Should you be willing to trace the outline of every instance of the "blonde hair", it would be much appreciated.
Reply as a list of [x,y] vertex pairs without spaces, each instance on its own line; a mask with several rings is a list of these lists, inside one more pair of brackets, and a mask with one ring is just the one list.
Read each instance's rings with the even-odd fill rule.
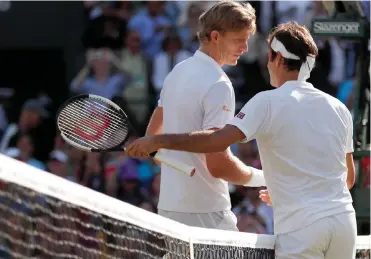
[[207,11],[202,14],[199,19],[199,30],[197,34],[198,38],[201,43],[210,40],[210,36],[211,32],[215,30],[221,33],[232,31],[237,31],[248,28],[252,32],[250,33],[255,33],[256,27],[256,23],[255,9],[248,3],[237,2],[229,1],[221,1],[216,4]]

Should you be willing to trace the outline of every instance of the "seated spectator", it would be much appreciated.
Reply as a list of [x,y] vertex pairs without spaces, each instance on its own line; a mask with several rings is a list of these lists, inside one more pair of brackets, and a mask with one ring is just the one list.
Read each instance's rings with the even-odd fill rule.
[[152,180],[151,187],[151,193],[150,191],[151,197],[151,202],[155,207],[157,211],[157,207],[160,193],[160,191],[161,173],[159,172],[155,174]]
[[97,1],[92,3],[85,2],[85,8],[87,19],[87,25],[82,38],[83,44],[85,48],[98,48],[107,47],[113,49],[118,49],[122,47],[122,43],[121,38],[126,36],[126,31],[127,23],[132,14],[133,8],[132,2],[128,1],[121,1],[117,2],[109,1]]
[[106,193],[106,189],[107,189],[106,185],[105,170],[104,172],[105,166],[105,161],[103,155],[100,153],[86,153],[85,160],[82,164],[78,172],[77,177],[77,181],[81,184],[96,191],[103,193]]
[[46,170],[45,164],[38,160],[33,157],[33,149],[34,149],[31,137],[27,135],[21,135],[17,143],[17,147],[9,148],[5,151],[5,155],[9,156],[22,162],[26,163],[42,170]]
[[68,175],[68,156],[63,152],[59,150],[53,150],[50,155],[50,159],[47,164],[48,171],[53,174],[58,176],[69,180],[74,181],[76,180],[74,175]]
[[259,158],[259,154],[257,148],[256,142],[254,141],[250,141],[250,142],[238,144],[237,149],[237,157],[247,165],[250,166],[257,168],[261,168],[261,163]]
[[352,110],[354,105],[353,102],[354,102],[353,97],[354,90],[356,83],[357,83],[355,79],[348,79],[350,80],[345,80],[344,82],[340,84],[338,89],[337,90],[337,98],[348,107],[349,110]]
[[119,182],[117,194],[117,198],[123,201],[133,205],[138,206],[145,201],[148,201],[149,199],[147,191],[140,185],[140,181],[138,179],[136,164],[135,160],[131,159],[128,159],[127,162],[122,165],[119,170],[118,180]]
[[141,10],[135,15],[131,18],[128,25],[128,29],[132,31],[134,30],[139,32],[141,41],[141,47],[144,51],[144,53],[149,60],[152,60],[155,55],[161,51],[161,46],[162,42],[165,37],[166,33],[171,26],[171,22],[164,14],[164,2],[160,1],[146,1],[146,7]]
[[[115,96],[120,96],[124,88],[125,78],[122,72],[121,67],[117,58],[109,49],[99,49],[97,50],[89,50],[87,53],[87,62],[85,66],[78,74],[73,80],[70,87],[72,92],[77,93],[93,94],[101,96],[106,98],[111,99]],[[121,72],[113,73],[112,72],[115,67],[121,71]]]
[[155,207],[152,203],[148,201],[145,201],[143,202],[138,206],[143,209],[154,213],[156,212],[156,208]]
[[143,184],[143,186],[149,187],[155,174],[157,174],[160,170],[159,166],[157,165],[156,164],[153,159],[140,159],[140,162],[137,168],[138,172],[138,177],[139,181]]
[[126,47],[122,50],[121,57],[121,63],[123,68],[131,76],[131,80],[125,87],[123,93],[123,97],[126,101],[128,108],[135,114],[137,122],[142,124],[145,123],[146,116],[149,111],[149,100],[148,77],[148,62],[145,58],[140,49],[140,34],[136,31],[130,31],[126,39]]
[[153,62],[153,66],[152,83],[158,94],[161,91],[163,83],[166,77],[177,64],[183,61],[188,58],[192,55],[188,50],[183,49],[182,43],[178,35],[171,33],[164,40],[162,44],[162,52],[156,55]]
[[198,2],[191,2],[186,9],[186,14],[184,18],[180,17],[178,24],[178,29],[177,31],[182,41],[183,47],[191,53],[195,53],[198,49],[200,45],[197,37],[198,21],[199,16],[205,11],[202,4]]
[[[232,210],[237,215],[243,214],[244,216],[248,215],[252,216],[254,220],[255,220],[263,227],[263,231],[255,229],[259,231],[254,233],[264,234],[262,233],[269,234],[273,234],[273,211],[272,207],[261,201],[259,197],[259,192],[260,188],[252,187],[245,187],[245,197],[243,201]],[[249,224],[253,222],[251,220]]]
[[68,157],[67,167],[66,172],[67,177],[76,181],[77,181],[77,177],[80,169],[84,161],[85,152],[76,148],[69,146],[65,153]]
[[41,124],[43,119],[47,118],[49,114],[42,103],[41,103],[36,99],[30,99],[24,103],[19,119],[18,123],[11,123],[7,128],[1,140],[0,147],[0,152],[4,152],[8,147],[15,147],[17,143],[19,136],[25,134],[29,135],[32,139],[34,146],[34,154],[35,158],[41,160],[45,159],[43,154],[48,145],[49,140],[44,140],[44,135],[42,131],[43,130]]
[[42,170],[46,170],[45,164],[38,160],[33,156],[35,148],[33,140],[30,135],[25,134],[20,136],[17,142],[17,147],[20,151],[20,160]]
[[259,234],[264,234],[265,232],[265,228],[257,218],[257,216],[255,212],[248,212],[244,207],[244,209],[240,211],[236,214],[237,220],[237,228],[238,228],[240,232],[245,232]]

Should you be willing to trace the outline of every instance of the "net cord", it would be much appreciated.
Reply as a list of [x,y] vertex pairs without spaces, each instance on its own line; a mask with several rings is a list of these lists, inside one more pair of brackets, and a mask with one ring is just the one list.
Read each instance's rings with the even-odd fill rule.
[[[191,227],[162,217],[156,214],[149,212],[116,199],[94,191],[88,188],[51,174],[16,160],[0,154],[0,180],[11,182],[34,190],[38,192],[61,200],[65,202],[71,203],[113,218],[119,220],[133,224],[143,228],[176,238],[189,243],[191,259],[193,256],[193,244],[199,244],[242,247],[274,249],[275,239],[275,235],[256,234]],[[371,236],[357,236],[357,249],[371,249]]]

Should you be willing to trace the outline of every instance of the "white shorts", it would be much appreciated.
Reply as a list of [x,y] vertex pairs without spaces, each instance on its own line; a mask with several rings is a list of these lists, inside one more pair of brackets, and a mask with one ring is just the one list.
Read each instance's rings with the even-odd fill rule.
[[207,213],[188,213],[168,211],[158,209],[158,214],[166,218],[168,218],[186,225],[196,227],[208,228],[233,231],[238,231],[237,224],[237,219],[234,213],[229,210],[217,212]]
[[355,258],[356,252],[356,245],[357,229],[355,212],[345,213],[332,216],[321,219],[310,225],[296,231],[277,235],[275,251],[277,259],[350,259]]

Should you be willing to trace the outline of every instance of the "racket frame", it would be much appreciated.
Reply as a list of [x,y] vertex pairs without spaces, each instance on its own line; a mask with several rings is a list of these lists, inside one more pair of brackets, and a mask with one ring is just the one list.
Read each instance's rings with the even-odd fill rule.
[[[109,152],[122,151],[126,151],[124,145],[130,137],[134,136],[138,137],[138,135],[125,112],[116,104],[110,100],[96,95],[90,94],[80,94],[69,99],[58,108],[56,119],[56,123],[59,131],[62,137],[68,144],[84,151],[91,152],[97,152],[102,153]],[[59,119],[61,113],[67,105],[72,103],[79,99],[85,99],[87,98],[96,99],[102,102],[106,103],[110,105],[123,115],[127,122],[127,129],[128,131],[124,139],[117,145],[111,148],[105,149],[100,149],[88,148],[81,145],[71,140],[65,136],[63,132],[59,126]],[[169,158],[164,158],[157,150],[149,155],[153,158],[157,159],[162,162],[185,173],[186,172],[180,169],[183,167],[186,165],[180,165],[176,166],[178,162],[174,160]],[[195,168],[187,166],[189,167],[186,174],[192,177],[196,172]],[[167,161],[171,160],[171,163],[165,163],[166,159]]]

